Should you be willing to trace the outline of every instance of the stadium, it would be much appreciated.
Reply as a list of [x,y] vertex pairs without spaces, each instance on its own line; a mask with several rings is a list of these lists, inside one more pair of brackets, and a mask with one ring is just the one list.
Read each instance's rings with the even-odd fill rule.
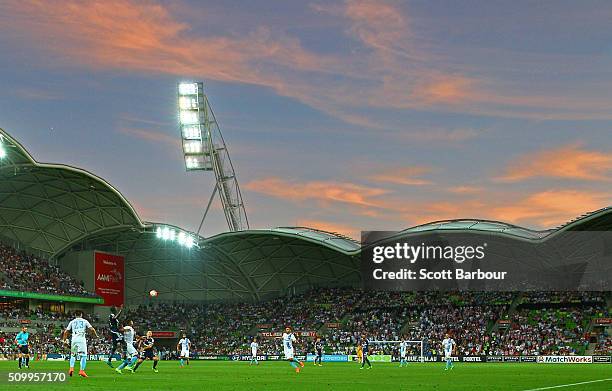
[[[436,384],[439,389],[517,389],[541,389],[541,385],[583,383],[586,389],[607,389],[612,357],[612,297],[609,291],[453,292],[363,291],[359,242],[342,235],[304,227],[237,230],[206,237],[160,222],[143,221],[120,191],[95,174],[69,165],[38,163],[16,139],[2,129],[0,236],[2,240],[0,359],[16,361],[17,351],[13,336],[25,325],[31,334],[31,368],[61,368],[70,354],[60,340],[65,324],[81,309],[102,338],[89,341],[90,382],[101,381],[88,387],[131,387],[146,377],[150,390],[183,386],[162,374],[169,366],[178,367],[177,342],[185,332],[191,342],[191,370],[196,371],[184,384],[188,387],[211,377],[219,388],[280,389],[285,387],[342,389],[381,384],[388,388]],[[612,231],[612,208],[602,208],[549,231],[535,231],[500,222],[476,220],[439,221],[407,229],[396,234],[396,238],[443,232],[493,235],[520,241],[543,241],[565,232]],[[138,335],[153,330],[161,373],[156,381],[148,366],[126,379],[104,365],[111,347],[108,327],[109,305],[124,306],[122,319],[132,319]],[[299,338],[296,358],[307,363],[295,384],[287,375],[294,375],[283,361],[281,336],[288,325]],[[456,343],[457,378],[429,378],[443,367],[441,343],[450,330]],[[355,372],[360,366],[357,348],[364,337],[372,341],[369,354],[375,373]],[[253,383],[250,363],[252,338],[258,338],[262,378]],[[309,366],[316,356],[316,337],[323,341],[323,368]],[[396,368],[401,358],[398,341],[412,341],[407,347],[406,370]],[[484,369],[492,378],[483,378],[480,386],[473,384]],[[545,366],[546,361],[578,364]],[[78,378],[56,387],[74,386]],[[269,379],[282,373],[275,383]],[[234,381],[223,381],[229,374]]]

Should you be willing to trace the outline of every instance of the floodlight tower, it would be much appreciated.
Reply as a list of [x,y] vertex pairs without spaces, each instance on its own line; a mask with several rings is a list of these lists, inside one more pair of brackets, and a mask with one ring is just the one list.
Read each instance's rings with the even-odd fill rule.
[[216,183],[209,200],[197,232],[199,234],[214,197],[218,192],[230,232],[248,229],[249,225],[244,204],[234,169],[224,140],[219,126],[203,88],[203,82],[183,82],[178,85],[179,120],[186,171],[213,171],[216,179]]

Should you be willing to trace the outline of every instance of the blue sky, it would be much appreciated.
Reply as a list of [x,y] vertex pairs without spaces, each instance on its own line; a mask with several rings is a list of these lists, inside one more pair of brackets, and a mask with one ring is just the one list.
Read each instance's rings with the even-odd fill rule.
[[[8,0],[0,4],[0,126],[22,142],[39,161],[70,164],[87,169],[107,179],[131,201],[143,219],[171,223],[195,230],[212,188],[212,176],[184,172],[175,109],[175,84],[182,80],[203,80],[237,170],[253,228],[289,225],[306,225],[357,236],[361,229],[400,229],[431,220],[453,218],[488,218],[541,229],[553,226],[585,212],[611,204],[612,144],[612,4],[605,2],[522,1],[514,2],[345,1],[333,2],[188,2],[74,1],[50,2]],[[224,220],[217,206],[204,229],[205,236],[225,230]]]

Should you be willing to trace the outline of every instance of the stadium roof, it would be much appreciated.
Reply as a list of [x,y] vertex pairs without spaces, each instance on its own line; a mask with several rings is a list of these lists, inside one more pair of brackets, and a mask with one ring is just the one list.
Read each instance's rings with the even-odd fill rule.
[[341,235],[303,227],[286,227],[225,233],[209,238],[198,237],[199,248],[187,249],[173,243],[160,240],[155,236],[155,229],[159,224],[142,221],[134,209],[118,190],[103,179],[84,170],[66,165],[38,163],[18,141],[0,128],[0,136],[6,155],[0,162],[0,236],[16,242],[25,249],[59,259],[69,251],[98,249],[126,256],[127,297],[142,299],[142,293],[154,288],[159,291],[162,298],[178,300],[239,300],[258,299],[306,286],[359,283],[359,267],[356,257],[360,246],[357,242]]
[[0,128],[0,142],[7,155],[0,161],[0,235],[16,241],[30,250],[38,251],[53,256],[86,237],[113,229],[142,228],[143,224],[134,209],[118,190],[101,178],[81,169],[66,165],[39,163],[35,161],[25,148]]
[[[144,293],[154,288],[160,292],[160,299],[177,300],[256,300],[311,286],[344,286],[360,284],[359,243],[342,235],[304,227],[284,227],[223,233],[209,238],[198,237],[198,247],[187,249],[175,243],[158,239],[154,231],[160,224],[142,221],[127,199],[105,180],[84,170],[67,165],[39,163],[10,135],[0,128],[0,138],[6,155],[0,162],[0,236],[15,241],[25,248],[59,260],[70,251],[99,250],[120,254],[126,257],[127,300],[142,301]],[[487,232],[527,240],[545,240],[552,235],[568,230],[612,230],[612,208],[604,208],[578,218],[556,229],[536,231],[500,222],[469,219],[433,222],[401,231],[397,235],[410,235],[433,231]]]
[[425,224],[410,228],[400,232],[400,234],[409,234],[421,232],[432,231],[458,230],[465,231],[480,231],[504,234],[519,237],[525,239],[540,239],[550,234],[553,230],[539,231],[533,230],[497,221],[481,220],[465,220],[460,219],[456,220],[452,220],[438,221]]

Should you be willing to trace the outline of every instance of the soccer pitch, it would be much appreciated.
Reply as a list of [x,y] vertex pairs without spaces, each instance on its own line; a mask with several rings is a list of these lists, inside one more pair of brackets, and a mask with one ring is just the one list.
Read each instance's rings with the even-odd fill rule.
[[[371,370],[360,370],[357,363],[328,363],[316,368],[312,363],[305,363],[305,368],[297,375],[287,362],[264,362],[257,366],[250,366],[245,362],[193,361],[188,367],[180,368],[177,361],[161,361],[158,367],[160,373],[152,373],[151,362],[145,362],[134,375],[126,371],[121,376],[101,362],[88,362],[87,372],[90,377],[86,379],[76,376],[61,384],[13,385],[0,384],[0,389],[41,390],[85,389],[90,390],[191,390],[202,389],[218,391],[223,390],[396,390],[507,390],[519,391],[539,389],[584,390],[612,390],[612,364],[584,364],[558,365],[507,363],[493,364],[457,363],[453,371],[443,371],[444,363],[415,363],[403,368],[394,363],[376,363]],[[67,362],[33,362],[28,372],[47,371],[67,371]],[[16,362],[0,362],[0,370],[5,380],[7,371],[16,371]]]

